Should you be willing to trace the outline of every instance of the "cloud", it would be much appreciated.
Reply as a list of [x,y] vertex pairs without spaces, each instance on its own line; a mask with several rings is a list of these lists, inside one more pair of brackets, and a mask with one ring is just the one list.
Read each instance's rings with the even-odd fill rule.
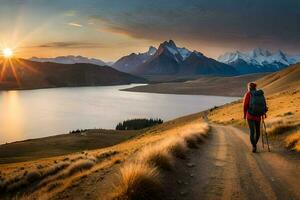
[[134,1],[127,5],[115,8],[113,5],[106,5],[108,8],[113,7],[107,11],[102,11],[90,17],[107,31],[124,34],[136,38],[140,38],[154,40],[163,40],[171,38],[182,40],[196,41],[200,43],[239,46],[243,47],[256,45],[261,46],[268,45],[276,47],[280,46],[292,46],[296,47],[300,42],[299,34],[300,30],[299,22],[300,16],[300,1],[294,0],[263,0],[247,0],[243,1],[237,0],[226,1],[212,0],[195,0],[187,1],[173,0],[172,2],[164,0],[156,0],[155,3],[147,1]]
[[71,41],[67,42],[54,42],[46,43],[35,46],[33,47],[46,48],[101,48],[105,47],[105,45],[98,43],[82,42],[78,42]]
[[80,28],[84,26],[80,24],[75,22],[69,22],[68,25],[70,26],[79,27]]

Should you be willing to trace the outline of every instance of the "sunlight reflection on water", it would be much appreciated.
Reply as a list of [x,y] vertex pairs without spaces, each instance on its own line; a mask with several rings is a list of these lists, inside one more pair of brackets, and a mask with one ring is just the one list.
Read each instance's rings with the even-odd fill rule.
[[97,128],[114,128],[116,124],[120,121],[131,118],[154,117],[159,117],[165,120],[169,120],[184,115],[201,111],[214,106],[230,102],[236,99],[231,97],[221,97],[194,95],[183,95],[161,94],[127,92],[118,90],[134,86],[125,85],[121,86],[91,87],[66,88],[62,88],[35,90],[19,91],[0,92],[0,143],[10,142],[18,140],[41,137],[58,134],[62,134],[74,129]]

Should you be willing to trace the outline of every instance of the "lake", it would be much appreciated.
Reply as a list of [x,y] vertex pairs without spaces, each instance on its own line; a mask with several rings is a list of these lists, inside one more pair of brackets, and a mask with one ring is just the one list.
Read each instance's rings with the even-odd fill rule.
[[143,93],[120,91],[120,90],[138,85],[109,86],[89,87],[59,88],[34,90],[14,91],[4,91],[0,92],[0,144],[27,139],[36,138],[67,133],[72,130],[78,129],[99,128],[114,129],[118,122],[128,119],[135,118],[161,118],[164,120],[170,120],[185,115],[202,111],[212,107],[220,105],[236,100],[238,98],[228,97],[194,95],[181,95],[163,94]]

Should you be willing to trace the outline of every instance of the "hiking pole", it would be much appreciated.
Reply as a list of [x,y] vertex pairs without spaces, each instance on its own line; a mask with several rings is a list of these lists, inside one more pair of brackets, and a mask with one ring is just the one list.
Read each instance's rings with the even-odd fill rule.
[[[264,150],[264,131],[261,131],[262,135],[261,133],[262,139],[262,146]],[[263,128],[262,127],[262,129],[263,129]]]
[[268,151],[270,152],[270,149],[268,139],[268,135],[266,130],[266,126],[264,120],[264,115],[262,119],[262,120],[265,131],[266,138],[266,142],[268,147]]

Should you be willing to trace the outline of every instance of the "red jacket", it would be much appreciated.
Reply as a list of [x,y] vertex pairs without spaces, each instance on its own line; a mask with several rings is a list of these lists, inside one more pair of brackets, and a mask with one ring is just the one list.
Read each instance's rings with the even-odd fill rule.
[[259,116],[254,116],[249,113],[248,111],[251,95],[252,94],[248,91],[244,96],[244,101],[243,105],[244,109],[244,119],[258,121],[262,120],[261,119],[261,117]]

